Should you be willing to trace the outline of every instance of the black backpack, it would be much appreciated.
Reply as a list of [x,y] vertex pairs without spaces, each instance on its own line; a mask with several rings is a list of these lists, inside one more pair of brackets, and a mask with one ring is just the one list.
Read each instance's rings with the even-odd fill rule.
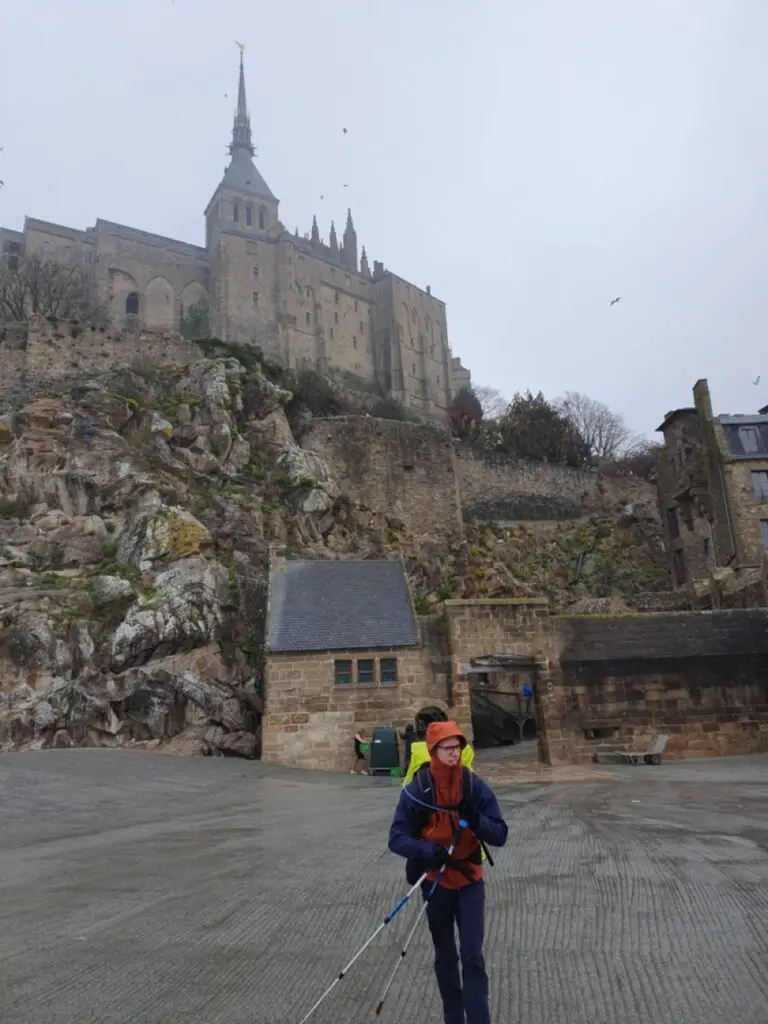
[[[428,806],[418,808],[419,813],[413,834],[413,838],[420,838],[424,829],[435,812],[432,808],[442,811],[453,812],[458,811],[458,805],[443,806],[435,804],[432,779],[429,767],[426,763],[415,772],[414,779],[418,786],[420,802]],[[406,863],[406,879],[409,885],[414,885],[426,870],[426,863],[420,858],[407,858]],[[473,774],[467,767],[462,767],[461,802],[471,802],[473,798],[474,782]],[[486,849],[479,841],[476,849],[466,858],[469,863],[478,864],[482,863],[481,848]],[[491,863],[490,857],[486,850],[486,855]]]

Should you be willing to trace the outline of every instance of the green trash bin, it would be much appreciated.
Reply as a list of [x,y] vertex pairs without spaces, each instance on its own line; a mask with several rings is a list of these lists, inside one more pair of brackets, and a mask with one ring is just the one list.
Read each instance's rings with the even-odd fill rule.
[[398,734],[396,729],[389,727],[375,727],[373,731],[370,745],[369,762],[369,772],[373,775],[392,775],[395,771],[399,772],[400,767]]

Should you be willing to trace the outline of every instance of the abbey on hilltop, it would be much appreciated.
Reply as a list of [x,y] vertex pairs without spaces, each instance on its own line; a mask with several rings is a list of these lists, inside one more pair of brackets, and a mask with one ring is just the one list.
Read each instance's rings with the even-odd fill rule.
[[43,252],[62,261],[81,263],[88,270],[96,300],[115,324],[138,323],[149,330],[178,331],[184,310],[201,301],[208,306],[211,335],[227,340],[255,344],[286,366],[344,370],[378,386],[390,396],[424,416],[443,419],[454,393],[470,383],[469,374],[449,352],[445,304],[430,293],[388,272],[380,262],[369,263],[364,246],[361,251],[350,211],[340,240],[332,222],[327,244],[321,239],[316,217],[309,235],[286,231],[279,219],[279,202],[255,165],[241,51],[238,97],[230,147],[231,161],[206,208],[206,245],[201,247],[103,220],[83,231],[26,217],[23,232],[0,228],[0,245],[6,259],[17,259],[22,253]]

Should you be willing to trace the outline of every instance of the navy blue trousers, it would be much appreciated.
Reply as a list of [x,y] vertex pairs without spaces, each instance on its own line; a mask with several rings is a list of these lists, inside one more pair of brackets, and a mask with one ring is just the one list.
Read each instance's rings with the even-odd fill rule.
[[[489,987],[483,955],[485,884],[481,881],[455,890],[438,887],[427,906],[427,916],[435,951],[435,971],[443,1006],[444,1024],[490,1024]],[[455,934],[458,929],[461,966],[461,976]],[[431,885],[424,886],[425,898]]]

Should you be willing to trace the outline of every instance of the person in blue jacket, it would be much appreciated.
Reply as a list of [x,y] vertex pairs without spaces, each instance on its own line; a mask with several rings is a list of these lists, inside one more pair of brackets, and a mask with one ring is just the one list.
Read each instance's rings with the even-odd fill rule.
[[[425,735],[431,761],[402,789],[389,834],[389,849],[408,860],[407,872],[411,885],[425,870],[429,876],[422,889],[426,900],[435,879],[439,882],[427,905],[427,916],[435,952],[435,972],[442,1001],[445,1024],[490,1024],[489,986],[483,955],[485,887],[481,844],[498,847],[505,845],[509,831],[492,790],[481,778],[461,765],[461,755],[467,741],[455,722],[432,722]],[[458,927],[461,958],[461,977],[455,934]],[[467,828],[459,827],[459,820],[466,822]]]

